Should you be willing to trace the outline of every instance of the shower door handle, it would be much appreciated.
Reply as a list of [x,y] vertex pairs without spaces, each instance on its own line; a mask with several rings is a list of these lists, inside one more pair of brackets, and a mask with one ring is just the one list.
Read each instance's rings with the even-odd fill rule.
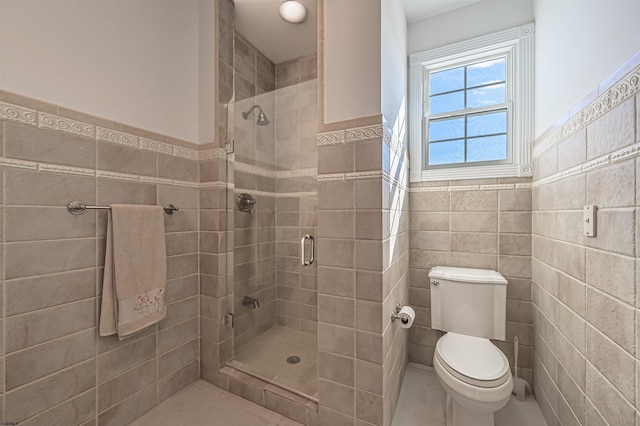
[[[311,235],[307,234],[301,239],[301,262],[302,266],[309,266],[314,262],[315,258],[315,240]],[[306,259],[306,245],[305,243],[308,239],[310,242],[311,251],[309,260]]]

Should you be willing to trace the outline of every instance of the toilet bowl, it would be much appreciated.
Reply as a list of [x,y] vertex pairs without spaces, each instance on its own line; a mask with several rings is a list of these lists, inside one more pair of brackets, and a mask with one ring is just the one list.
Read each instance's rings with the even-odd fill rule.
[[439,339],[436,345],[433,362],[438,380],[447,393],[447,426],[494,426],[494,412],[504,407],[510,398],[513,387],[513,383],[507,358],[500,350],[487,339],[463,335],[449,332]]

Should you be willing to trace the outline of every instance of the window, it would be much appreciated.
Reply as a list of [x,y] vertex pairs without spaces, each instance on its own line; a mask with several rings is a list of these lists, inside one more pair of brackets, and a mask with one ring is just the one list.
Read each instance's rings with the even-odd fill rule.
[[530,164],[533,133],[533,24],[442,48],[411,55],[410,132],[411,156],[411,181],[442,180],[489,177],[530,176],[533,171]]

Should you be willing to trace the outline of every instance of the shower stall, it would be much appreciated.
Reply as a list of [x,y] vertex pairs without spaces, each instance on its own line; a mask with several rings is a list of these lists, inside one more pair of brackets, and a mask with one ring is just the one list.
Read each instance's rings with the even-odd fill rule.
[[[226,113],[227,179],[226,237],[227,251],[226,309],[228,320],[225,356],[228,365],[306,397],[317,399],[317,293],[316,264],[313,260],[317,202],[316,178],[317,172],[317,62],[315,52],[276,64],[258,49],[235,28],[232,41],[233,52],[231,65],[220,54],[221,77],[228,74],[229,100],[223,105]],[[224,20],[226,9],[218,11]]]

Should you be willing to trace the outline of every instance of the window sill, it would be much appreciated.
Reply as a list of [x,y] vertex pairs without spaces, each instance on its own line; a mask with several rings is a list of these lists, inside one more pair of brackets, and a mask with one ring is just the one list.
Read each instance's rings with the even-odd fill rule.
[[533,169],[531,164],[501,164],[497,165],[462,167],[454,168],[425,170],[414,172],[410,171],[410,182],[435,181],[469,179],[515,177],[530,177],[533,173]]

